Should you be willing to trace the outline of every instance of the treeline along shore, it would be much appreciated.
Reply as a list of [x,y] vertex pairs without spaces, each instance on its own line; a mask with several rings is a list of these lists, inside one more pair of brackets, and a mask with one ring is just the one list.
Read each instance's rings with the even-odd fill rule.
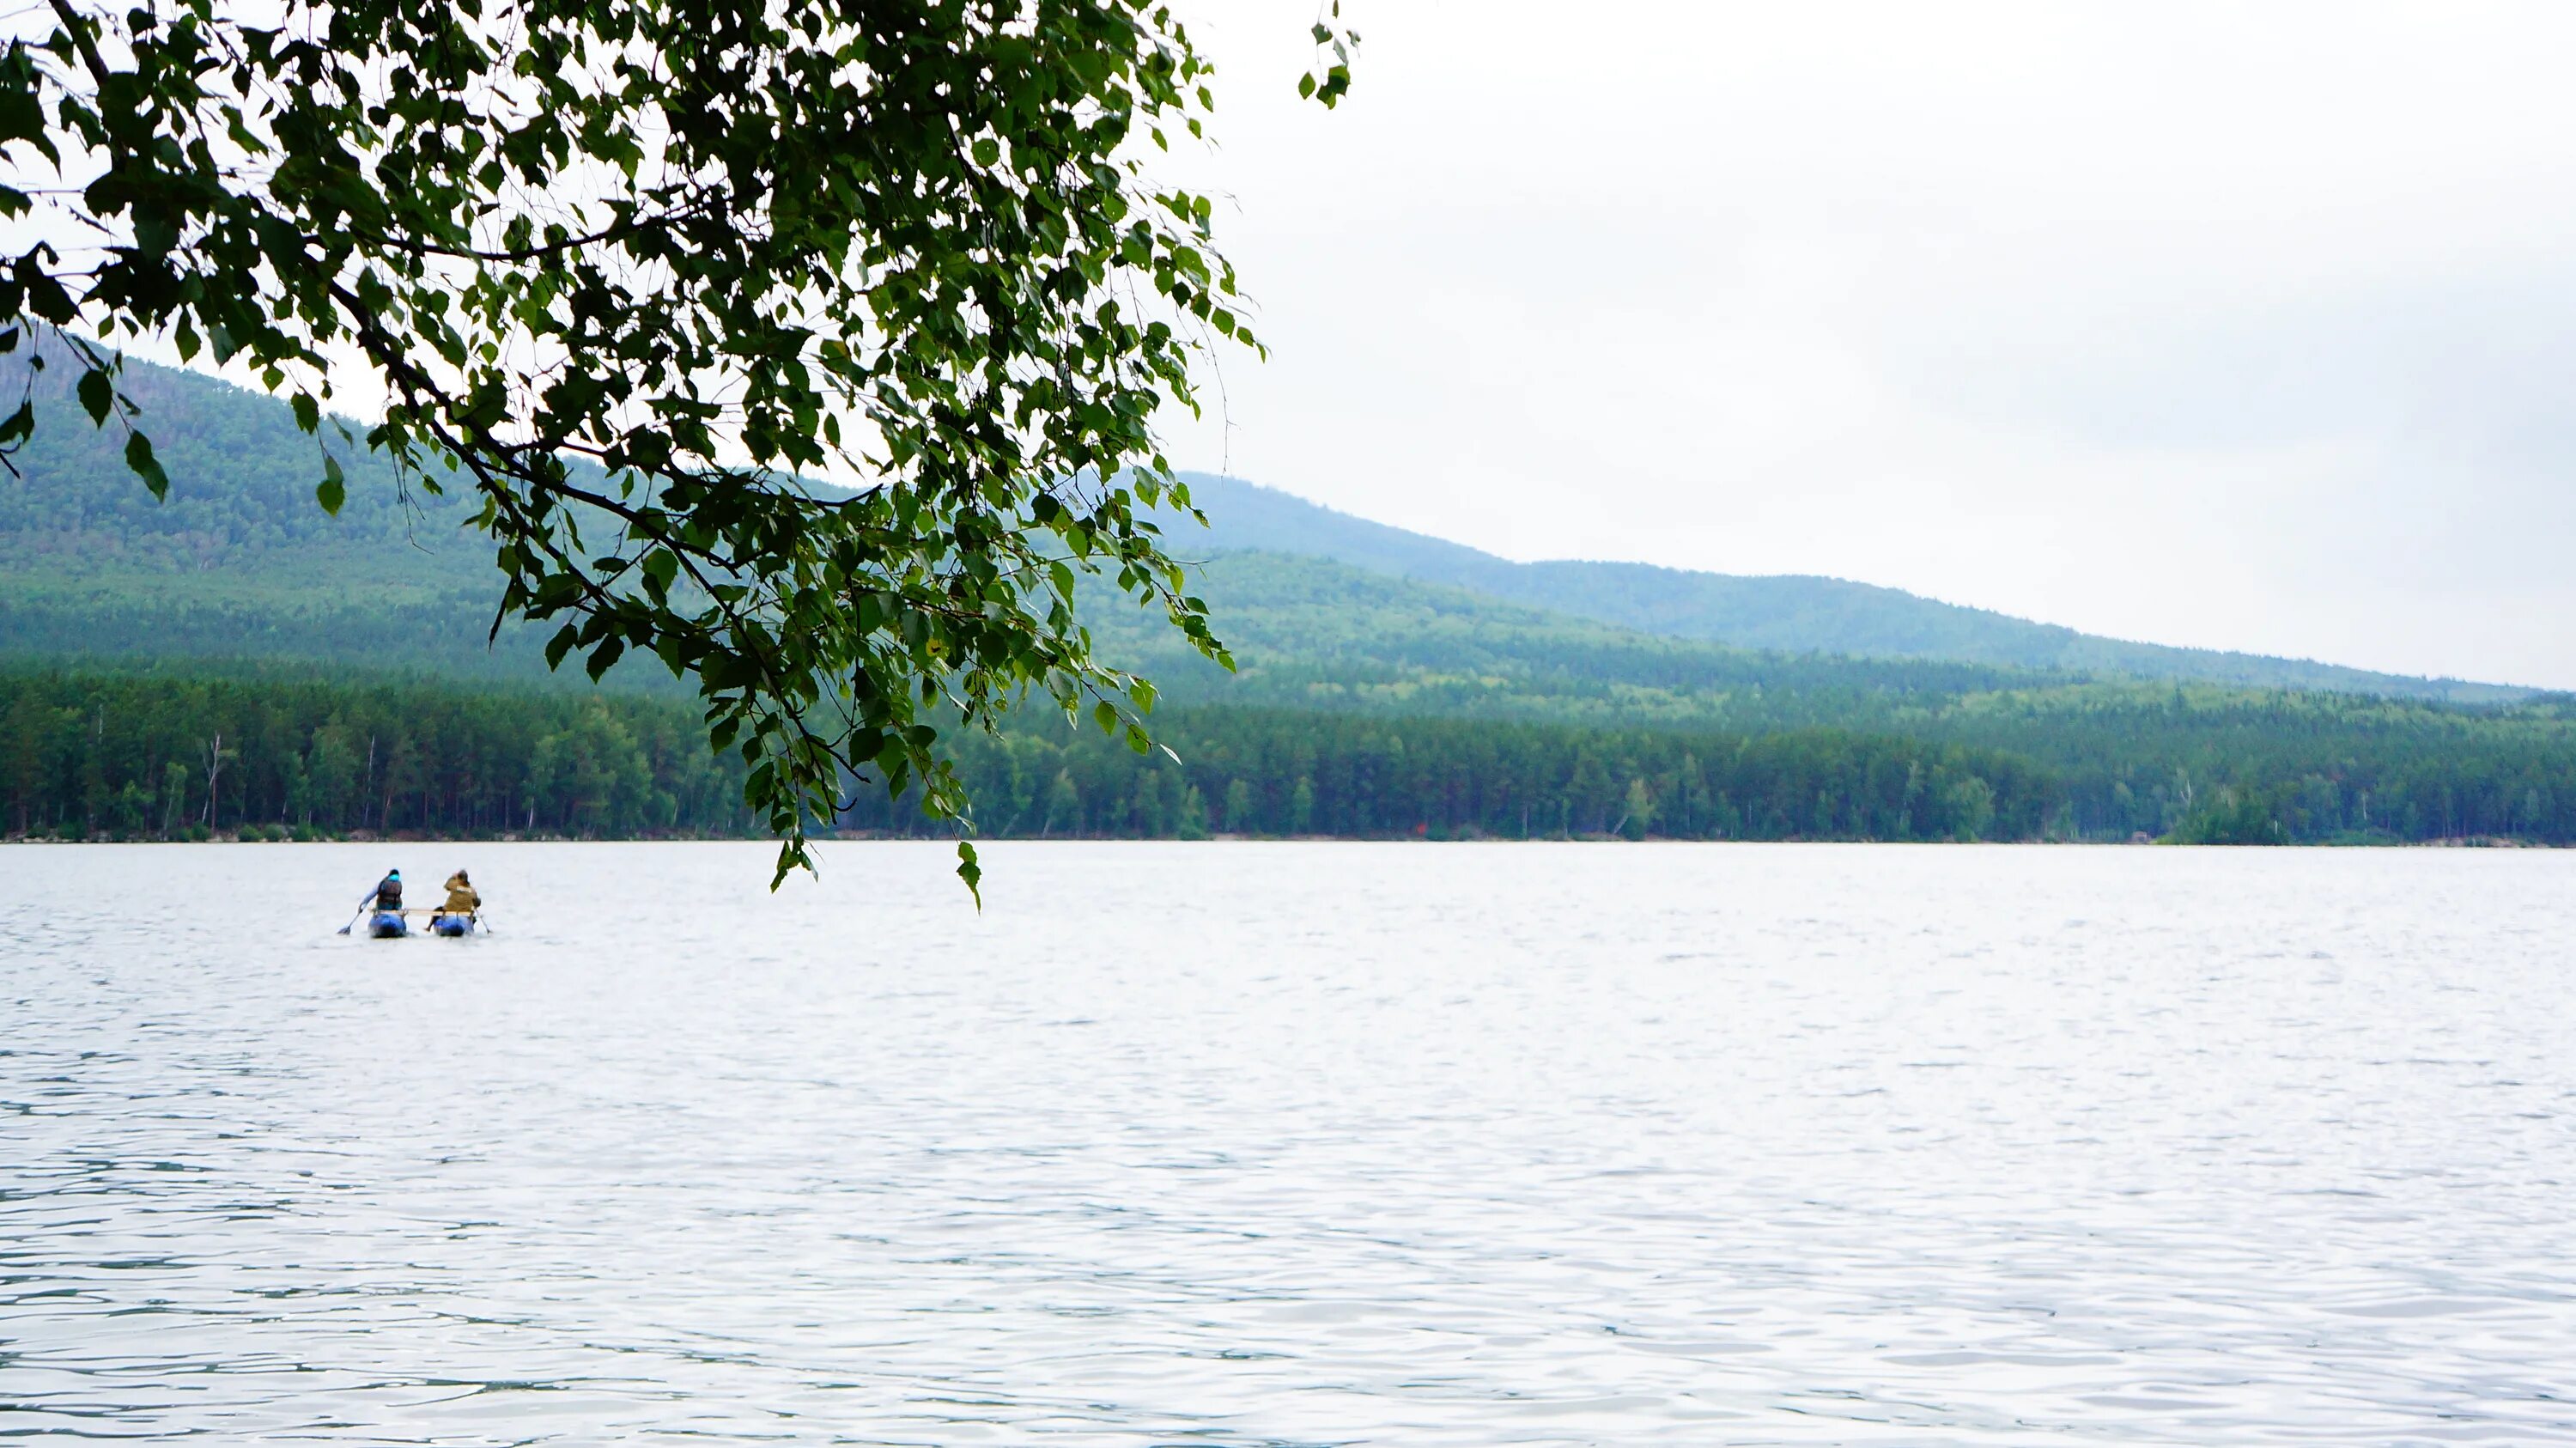
[[[2207,843],[2404,842],[2486,836],[2552,845],[2576,842],[2576,755],[2567,718],[2529,708],[2487,720],[2446,714],[2435,728],[2362,699],[2341,714],[2295,695],[2280,719],[2248,719],[2246,704],[2196,712],[2177,694],[2168,702],[2040,716],[2002,713],[1944,736],[1820,727],[1731,732],[1222,706],[1165,710],[1156,729],[1173,754],[1137,755],[1122,742],[1035,711],[1016,732],[955,741],[981,833],[989,837],[1200,838],[1218,835],[1473,838],[1595,837],[1784,840],[2125,840],[2143,836]],[[709,752],[695,708],[667,697],[562,687],[471,688],[446,683],[26,665],[0,669],[0,834],[50,839],[327,838],[354,834],[603,838],[738,837],[753,832],[736,760]],[[843,832],[929,836],[954,833],[865,781],[853,781]]]

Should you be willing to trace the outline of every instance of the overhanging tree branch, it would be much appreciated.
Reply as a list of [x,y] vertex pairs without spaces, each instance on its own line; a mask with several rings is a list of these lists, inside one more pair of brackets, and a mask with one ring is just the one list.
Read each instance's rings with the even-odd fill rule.
[[[1144,750],[1152,687],[1095,656],[1072,608],[1080,579],[1161,608],[1193,648],[1228,662],[1152,519],[1189,501],[1155,442],[1156,415],[1197,405],[1196,371],[1217,345],[1252,345],[1233,273],[1212,245],[1208,199],[1151,185],[1145,148],[1203,128],[1211,69],[1158,0],[973,0],[943,7],[809,0],[787,10],[735,0],[510,0],[464,8],[394,0],[291,0],[275,29],[245,25],[217,0],[160,0],[97,18],[48,0],[58,28],[37,52],[15,43],[0,66],[0,138],[96,169],[84,188],[0,189],[0,211],[48,209],[104,238],[74,259],[41,244],[0,262],[0,351],[47,323],[104,339],[161,335],[282,391],[313,433],[351,345],[393,399],[365,441],[426,486],[470,480],[503,577],[496,618],[561,619],[550,657],[580,650],[594,675],[643,650],[698,681],[713,743],[749,764],[748,800],[780,834],[782,874],[865,772],[943,816],[968,817],[944,739],[1038,693]],[[1331,69],[1310,90],[1330,105],[1348,82],[1342,38],[1326,29]],[[91,350],[82,395],[114,398],[114,351]],[[326,449],[317,497],[336,509],[345,479]],[[823,500],[779,478],[831,478],[854,491]],[[127,455],[149,482],[158,471],[139,429]]]

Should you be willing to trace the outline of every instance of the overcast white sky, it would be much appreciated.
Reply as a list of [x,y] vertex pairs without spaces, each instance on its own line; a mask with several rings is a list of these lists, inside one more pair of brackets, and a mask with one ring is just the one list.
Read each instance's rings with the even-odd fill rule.
[[2576,7],[2562,5],[1822,4],[1344,0],[1365,41],[1354,95],[1334,114],[1294,100],[1315,0],[1198,0],[1193,30],[1222,63],[1220,151],[1183,169],[1232,195],[1221,235],[1255,293],[1273,360],[1226,365],[1229,425],[1177,428],[1175,459],[1520,558],[1587,556],[1736,572],[1834,574],[2130,638],[2315,657],[2379,668],[2576,687],[2576,197]]

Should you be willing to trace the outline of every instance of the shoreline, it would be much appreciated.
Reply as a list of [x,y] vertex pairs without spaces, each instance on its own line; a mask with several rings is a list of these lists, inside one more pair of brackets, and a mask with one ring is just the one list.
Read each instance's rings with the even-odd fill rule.
[[[1930,848],[1993,846],[2064,848],[2164,848],[2234,850],[2456,850],[2565,851],[2576,846],[2498,836],[2451,837],[2427,840],[2329,840],[2268,843],[2207,843],[2157,839],[2059,839],[1893,840],[1845,837],[1703,838],[1651,835],[1638,840],[1612,834],[1529,837],[1395,833],[1379,835],[1257,835],[1220,833],[1192,839],[1146,835],[977,836],[975,844],[1331,844],[1697,846],[1812,845]],[[224,833],[189,839],[123,839],[100,837],[71,840],[39,835],[0,835],[0,846],[368,845],[448,843],[507,844],[776,844],[772,837],[692,834],[592,836],[356,832],[306,838],[254,838]],[[899,843],[951,847],[957,838],[854,832],[812,836],[814,844]]]

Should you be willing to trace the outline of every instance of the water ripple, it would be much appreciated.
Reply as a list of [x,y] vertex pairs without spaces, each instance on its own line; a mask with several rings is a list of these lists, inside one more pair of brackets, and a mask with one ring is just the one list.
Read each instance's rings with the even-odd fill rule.
[[[0,1435],[419,1444],[585,1443],[672,1436],[731,1443],[1643,1444],[2576,1443],[2576,1023],[2566,943],[2576,939],[2576,856],[2518,853],[1775,847],[992,846],[980,916],[931,848],[837,846],[821,879],[765,895],[766,853],[742,846],[19,847],[0,946]],[[490,882],[505,934],[461,943],[334,938],[343,902],[396,855],[426,878],[462,863]]]

